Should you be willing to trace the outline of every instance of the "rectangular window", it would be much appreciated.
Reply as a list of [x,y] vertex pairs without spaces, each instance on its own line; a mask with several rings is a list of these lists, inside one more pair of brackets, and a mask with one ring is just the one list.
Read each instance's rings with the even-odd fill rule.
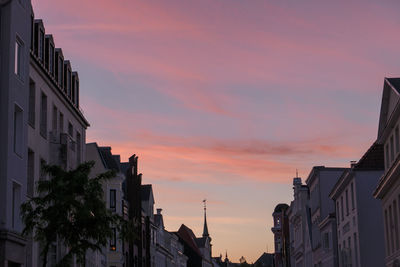
[[57,133],[57,129],[58,123],[57,125],[58,110],[56,106],[54,104],[53,106],[52,121],[52,129],[55,135],[56,131]]
[[41,28],[40,30],[39,39],[39,58],[42,63],[43,63],[44,57],[44,32]]
[[21,226],[20,219],[20,215],[21,195],[21,185],[15,182],[13,182],[12,185],[12,228],[17,231],[21,231],[20,226]]
[[355,261],[355,266],[358,267],[358,248],[357,235],[358,234],[354,233],[354,238],[353,236],[354,241],[354,245]]
[[390,166],[389,153],[389,148],[388,144],[386,144],[385,149],[385,161],[386,167],[388,170]]
[[75,97],[75,93],[76,79],[76,75],[72,75],[72,86],[71,99],[74,104],[75,104],[75,99],[76,101]]
[[110,210],[115,211],[116,211],[116,190],[114,189],[110,189]]
[[69,134],[72,139],[73,137],[73,127],[71,123],[69,121],[68,126],[68,134]]
[[394,252],[394,247],[395,249],[394,242],[394,234],[393,230],[394,226],[393,219],[392,207],[393,206],[389,205],[389,231],[391,246],[391,251]]
[[389,239],[390,241],[389,229],[388,214],[387,209],[385,209],[384,214],[385,218],[384,216],[385,228],[386,237],[385,240],[386,238],[387,255],[388,257],[391,253],[390,247],[390,243]]
[[325,234],[324,232],[323,241],[323,245],[324,249],[329,249],[330,247],[329,234],[327,231]]
[[112,251],[116,251],[116,228],[112,228],[112,233],[113,233],[111,238],[110,241],[110,250]]
[[47,138],[47,96],[42,92],[41,96],[41,100],[40,117],[40,134],[45,138]]
[[393,136],[391,136],[390,139],[390,161],[391,163],[394,159],[394,143]]
[[352,246],[351,245],[351,237],[352,236],[348,237],[348,257],[347,264],[348,264],[347,266],[351,267],[352,265],[352,257],[351,253],[352,255],[351,250]]
[[343,196],[341,196],[341,214],[342,222],[344,219],[344,209],[343,200]]
[[58,83],[61,88],[63,87],[63,61],[61,57],[59,57],[58,60]]
[[22,69],[23,61],[22,63],[23,58],[22,54],[23,50],[22,42],[17,39],[15,45],[15,74],[21,78],[22,78]]
[[395,242],[396,246],[396,250],[399,250],[399,238],[398,223],[397,206],[397,202],[398,201],[394,200],[393,205],[394,227]]
[[33,197],[34,191],[34,170],[35,172],[34,163],[34,152],[30,149],[28,149],[28,159],[27,178],[27,196],[29,197]]
[[356,209],[355,208],[354,197],[354,187],[352,182],[351,184],[351,198],[352,210]]
[[28,122],[34,129],[35,127],[35,96],[35,82],[32,80],[30,80],[29,97],[29,107]]
[[47,176],[45,171],[44,169],[46,165],[46,161],[44,159],[40,159],[40,171],[39,180],[46,180],[46,176]]
[[348,195],[348,191],[346,188],[345,194],[346,208],[346,216],[350,215],[349,214],[349,210]]
[[64,132],[64,117],[63,113],[60,112],[59,127],[59,132],[62,133]]
[[76,83],[75,88],[76,88],[75,92],[76,90],[75,95],[76,93],[75,99],[76,97],[75,103],[78,108],[79,108],[79,82],[80,81],[76,80]]
[[339,226],[340,218],[340,211],[339,202],[340,201],[336,200],[337,208],[337,220]]
[[70,99],[71,99],[72,96],[71,91],[71,72],[68,68],[67,73],[67,84],[66,82],[67,88],[67,94]]
[[18,155],[22,157],[22,153],[23,133],[23,113],[21,108],[17,105],[15,105],[14,110],[14,132],[13,137],[14,137],[13,141],[14,147],[14,152]]
[[81,162],[82,145],[81,144],[81,135],[78,131],[76,134],[77,151],[77,164],[78,166]]
[[52,76],[54,73],[54,47],[51,43],[50,45],[49,48],[49,71]]
[[399,153],[400,146],[399,133],[399,127],[397,126],[395,130],[395,152],[396,154]]

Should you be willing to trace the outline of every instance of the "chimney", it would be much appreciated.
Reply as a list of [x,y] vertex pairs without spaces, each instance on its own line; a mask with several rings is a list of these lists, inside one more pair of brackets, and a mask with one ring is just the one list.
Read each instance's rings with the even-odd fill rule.
[[353,168],[356,166],[357,162],[358,161],[350,161],[350,167]]
[[157,215],[161,215],[162,210],[163,209],[159,208],[157,210]]

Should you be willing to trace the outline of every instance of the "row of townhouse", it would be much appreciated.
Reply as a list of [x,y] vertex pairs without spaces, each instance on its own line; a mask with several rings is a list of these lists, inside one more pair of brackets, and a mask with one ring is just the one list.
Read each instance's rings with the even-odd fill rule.
[[[53,36],[47,33],[42,20],[35,18],[30,0],[0,0],[0,266],[43,266],[41,256],[42,246],[31,237],[22,236],[23,225],[20,215],[20,205],[29,198],[36,195],[35,184],[42,179],[48,179],[41,169],[46,164],[53,164],[61,166],[66,170],[71,170],[84,161],[94,160],[95,165],[91,175],[95,176],[108,170],[114,170],[117,175],[103,184],[104,200],[110,210],[138,224],[135,241],[129,242],[120,241],[116,230],[107,247],[97,252],[88,252],[86,259],[86,266],[188,266],[211,266],[211,239],[206,230],[202,237],[196,238],[192,231],[184,225],[176,232],[168,232],[165,228],[160,208],[154,215],[154,200],[152,185],[142,185],[142,176],[138,171],[138,157],[134,155],[126,162],[121,162],[119,155],[112,155],[110,147],[100,147],[95,143],[86,144],[86,131],[89,125],[82,111],[79,100],[80,90],[78,73],[73,70],[70,61],[65,59],[62,49],[57,47]],[[54,266],[68,250],[62,243],[56,242],[51,245],[48,257],[48,266]]]
[[384,83],[377,139],[359,160],[351,163],[349,168],[336,168],[321,166],[313,167],[304,184],[299,176],[293,179],[293,200],[290,205],[278,204],[273,213],[274,225],[271,230],[274,234],[275,246],[275,266],[314,267],[326,266],[331,267],[359,267],[400,266],[400,136],[399,132],[400,122],[400,78],[385,78]]

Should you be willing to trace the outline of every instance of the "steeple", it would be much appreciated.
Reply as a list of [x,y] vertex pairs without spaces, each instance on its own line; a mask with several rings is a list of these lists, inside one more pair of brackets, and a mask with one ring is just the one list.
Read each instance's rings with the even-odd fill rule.
[[209,237],[208,229],[207,225],[206,216],[206,199],[203,200],[204,206],[204,224],[203,233],[203,237]]

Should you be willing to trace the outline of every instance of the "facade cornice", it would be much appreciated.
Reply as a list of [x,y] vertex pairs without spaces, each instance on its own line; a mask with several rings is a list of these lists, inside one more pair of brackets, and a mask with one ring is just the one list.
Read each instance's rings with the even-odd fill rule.
[[400,174],[400,153],[396,158],[394,163],[391,166],[383,175],[379,181],[377,186],[373,194],[374,198],[382,199],[387,192],[395,181],[394,181],[396,177]]
[[351,180],[354,176],[354,172],[351,168],[350,170],[344,172],[335,185],[331,191],[329,195],[330,198],[334,200],[335,200],[345,187],[349,184]]

